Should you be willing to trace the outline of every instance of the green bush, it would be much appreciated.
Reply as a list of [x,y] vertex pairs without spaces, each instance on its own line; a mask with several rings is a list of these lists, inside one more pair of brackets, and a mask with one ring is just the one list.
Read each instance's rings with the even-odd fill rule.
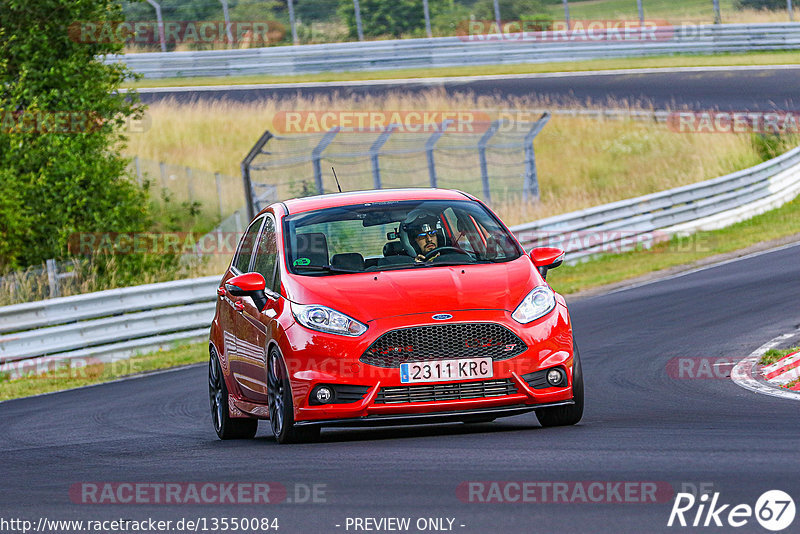
[[797,146],[800,141],[797,136],[791,135],[784,135],[768,133],[751,134],[751,141],[756,152],[761,161],[766,161],[774,158]]
[[[141,117],[142,107],[136,94],[116,92],[122,82],[132,75],[122,64],[106,65],[98,57],[121,51],[121,43],[80,43],[70,31],[70,25],[76,21],[117,21],[122,19],[121,9],[114,0],[0,0],[0,150],[0,178],[3,190],[0,201],[0,271],[40,263],[45,259],[62,257],[66,254],[69,236],[77,232],[120,232],[145,230],[149,224],[147,194],[127,176],[126,160],[117,153],[126,141],[124,131],[127,119]],[[65,111],[86,119],[72,125],[56,127],[52,119]],[[24,122],[23,118],[36,118],[39,123]]]

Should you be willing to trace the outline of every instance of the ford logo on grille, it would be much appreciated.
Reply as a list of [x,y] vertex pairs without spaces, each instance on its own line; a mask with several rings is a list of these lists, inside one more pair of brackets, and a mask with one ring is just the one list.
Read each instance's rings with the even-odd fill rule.
[[432,316],[432,319],[435,320],[439,321],[451,319],[453,316],[449,314],[437,314]]

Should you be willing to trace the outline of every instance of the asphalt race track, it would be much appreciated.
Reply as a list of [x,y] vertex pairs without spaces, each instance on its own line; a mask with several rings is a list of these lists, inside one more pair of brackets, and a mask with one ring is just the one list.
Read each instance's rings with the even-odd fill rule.
[[[448,424],[408,428],[324,430],[321,444],[278,446],[264,422],[255,441],[222,442],[215,437],[210,420],[204,365],[122,382],[0,404],[2,471],[0,517],[67,519],[262,517],[278,517],[281,533],[345,532],[346,518],[383,517],[452,518],[455,533],[521,532],[729,532],[733,528],[666,528],[672,503],[478,503],[462,502],[456,492],[460,484],[471,481],[578,481],[667,483],[677,492],[686,483],[720,492],[720,503],[754,505],[761,492],[776,488],[800,498],[796,451],[800,443],[799,406],[794,401],[763,396],[742,389],[728,379],[678,380],[667,375],[667,361],[677,357],[743,357],[771,338],[798,328],[797,304],[800,299],[800,246],[794,246],[651,284],[570,304],[584,366],[587,406],[582,424],[570,428],[541,429],[532,413],[481,425]],[[324,502],[257,505],[96,505],[71,503],[69,489],[75,482],[278,482],[287,488],[290,501],[307,496],[302,485],[324,484]],[[752,519],[735,532],[767,532]],[[800,519],[787,532],[796,532]]]
[[800,67],[792,68],[761,67],[742,70],[700,69],[684,72],[617,73],[602,74],[572,73],[566,75],[534,75],[465,80],[446,79],[431,83],[406,81],[398,83],[349,83],[303,84],[298,88],[288,84],[257,88],[245,88],[233,86],[217,89],[144,89],[140,91],[143,102],[150,103],[171,98],[179,102],[229,100],[240,102],[256,102],[272,98],[290,99],[299,96],[308,97],[337,94],[346,98],[368,95],[380,95],[389,92],[414,92],[439,88],[449,94],[469,93],[502,97],[539,97],[547,99],[556,106],[590,102],[597,105],[614,107],[627,103],[657,108],[709,110],[758,111],[772,110],[797,111],[800,100],[797,90],[800,85]]

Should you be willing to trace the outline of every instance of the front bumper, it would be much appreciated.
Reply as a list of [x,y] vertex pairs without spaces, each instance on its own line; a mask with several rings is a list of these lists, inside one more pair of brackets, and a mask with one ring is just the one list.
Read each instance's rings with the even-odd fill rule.
[[357,426],[388,426],[404,424],[431,424],[460,421],[465,419],[485,417],[490,418],[503,417],[524,414],[537,409],[571,405],[575,403],[571,400],[533,406],[525,405],[515,405],[464,411],[454,410],[433,413],[384,415],[380,414],[371,415],[355,418],[299,421],[294,424],[298,426],[340,426],[344,427]]
[[[511,319],[510,313],[502,310],[475,310],[447,312],[454,316],[448,323],[498,323],[513,331],[529,347],[522,354],[507,360],[493,361],[493,378],[418,384],[401,383],[399,368],[384,368],[362,363],[359,359],[372,342],[386,332],[401,328],[439,324],[431,319],[431,313],[393,317],[370,322],[368,332],[357,339],[315,332],[296,324],[286,330],[285,343],[281,348],[289,370],[297,424],[353,425],[394,424],[458,419],[490,411],[499,417],[572,402],[572,333],[566,308],[559,303],[550,314],[528,325],[520,325]],[[461,398],[451,396],[446,400],[438,400],[441,396],[422,401],[386,403],[381,401],[383,388],[407,387],[412,388],[460,384],[473,389],[486,380],[508,382],[507,394]],[[365,386],[366,392],[359,402],[313,405],[309,401],[309,393],[317,384],[343,384]],[[521,375],[556,366],[562,367],[566,372],[569,383],[563,387],[533,388]],[[409,399],[420,398],[410,394]]]

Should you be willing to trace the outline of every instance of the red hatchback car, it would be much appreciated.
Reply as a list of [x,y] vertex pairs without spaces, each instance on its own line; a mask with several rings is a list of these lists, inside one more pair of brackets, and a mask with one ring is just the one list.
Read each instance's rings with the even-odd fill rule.
[[477,198],[462,192],[432,189],[402,189],[333,194],[278,202],[261,211],[246,230],[218,290],[219,296],[210,334],[209,389],[213,423],[220,439],[254,437],[259,419],[269,419],[278,443],[316,439],[322,426],[388,425],[452,421],[477,422],[534,411],[543,426],[576,424],[583,413],[583,378],[566,303],[545,281],[546,271],[562,263],[564,252],[553,248],[534,249],[528,256],[501,220]]

